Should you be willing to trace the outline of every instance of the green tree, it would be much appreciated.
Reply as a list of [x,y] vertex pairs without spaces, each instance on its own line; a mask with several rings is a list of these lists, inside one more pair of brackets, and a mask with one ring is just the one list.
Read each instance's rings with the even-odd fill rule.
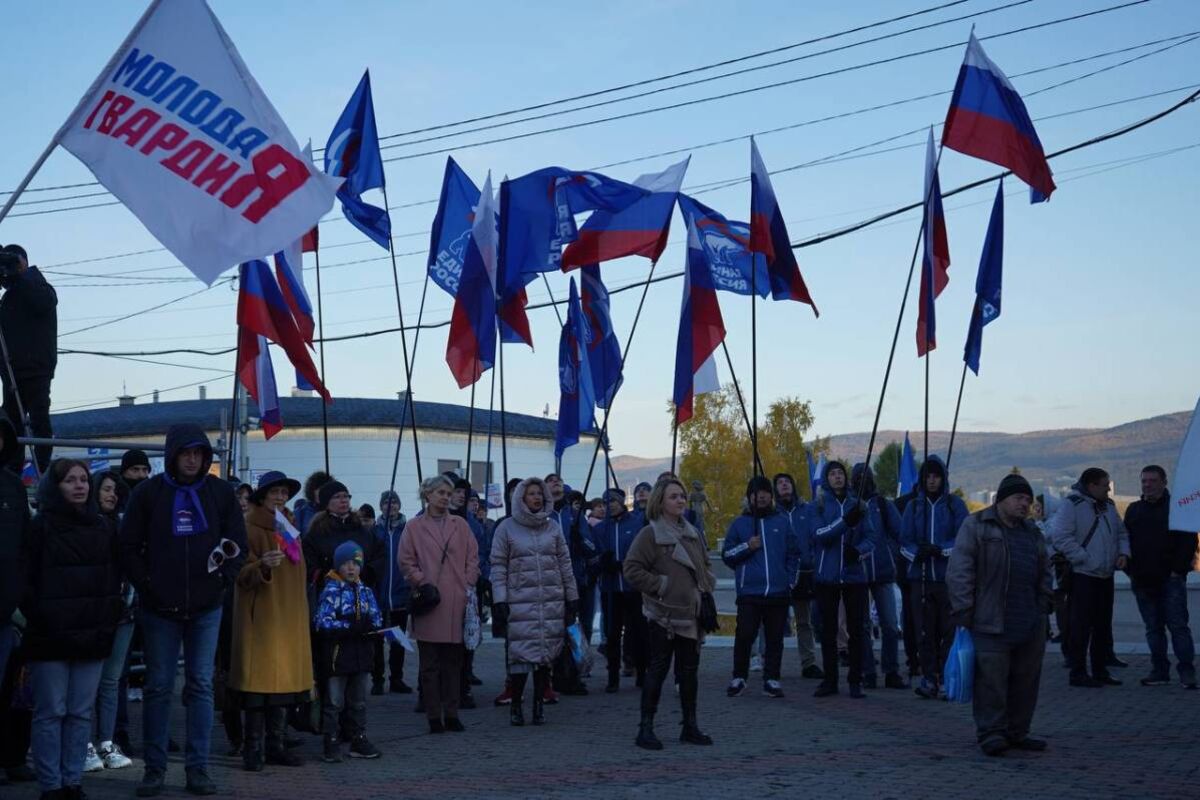
[[900,444],[893,441],[883,448],[876,459],[873,468],[873,475],[877,490],[885,497],[894,499],[897,493],[899,477],[899,470],[902,453],[902,448]]
[[[723,534],[730,521],[741,513],[746,484],[753,472],[751,440],[733,384],[727,384],[719,390],[695,398],[692,418],[678,429],[679,473],[690,490],[692,480],[701,481],[714,511],[705,521],[710,541],[715,543]],[[806,444],[804,437],[814,422],[809,402],[792,397],[785,397],[771,404],[759,430],[759,456],[768,477],[777,472],[789,472],[795,476],[802,496],[809,496],[806,454],[828,451],[828,440],[815,440]],[[673,421],[673,406],[668,403],[668,413]]]

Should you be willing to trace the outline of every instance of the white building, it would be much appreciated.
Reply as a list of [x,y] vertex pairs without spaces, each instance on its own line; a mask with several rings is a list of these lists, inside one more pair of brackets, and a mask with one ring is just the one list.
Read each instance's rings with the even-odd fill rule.
[[[350,489],[355,507],[367,502],[377,508],[381,492],[391,487],[394,463],[396,467],[395,486],[407,515],[419,508],[416,457],[410,420],[406,420],[398,461],[396,457],[397,433],[404,403],[397,399],[337,398],[328,408],[330,472]],[[488,482],[504,484],[504,459],[498,410],[493,417],[486,408],[474,410],[473,433],[470,407],[417,401],[415,407],[421,467],[424,478],[449,469],[465,475],[469,437],[472,485],[482,494]],[[201,425],[217,447],[229,437],[230,400],[204,399],[134,405],[128,398],[119,406],[51,415],[56,438],[127,443],[162,444],[168,426],[184,422]],[[265,470],[278,469],[303,482],[308,473],[324,467],[321,400],[308,397],[280,397],[284,429],[267,442],[260,429],[245,432],[246,452],[237,454],[240,477],[251,484]],[[555,420],[510,412],[505,417],[508,477],[542,476],[554,470]],[[593,432],[564,453],[561,472],[566,483],[582,490],[597,439]],[[604,489],[603,457],[597,459],[589,494],[596,496]],[[122,451],[112,448],[109,453],[113,468],[118,466]],[[68,455],[69,451],[59,448],[55,455]]]

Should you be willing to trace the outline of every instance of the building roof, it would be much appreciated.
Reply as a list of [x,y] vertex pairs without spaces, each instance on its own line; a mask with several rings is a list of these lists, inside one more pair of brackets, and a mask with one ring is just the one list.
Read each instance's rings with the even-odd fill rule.
[[[229,399],[188,400],[115,407],[52,414],[53,434],[58,438],[80,439],[109,437],[162,436],[170,425],[183,422],[198,424],[208,430],[220,429],[222,410],[230,410]],[[328,410],[329,428],[364,427],[395,427],[400,420],[404,404],[400,399],[348,398],[337,397]],[[471,408],[452,404],[415,401],[415,413],[418,428],[466,433],[470,428]],[[281,413],[286,429],[320,428],[322,424],[321,401],[319,397],[280,397]],[[554,440],[556,431],[556,420],[509,412],[505,416],[507,435]],[[476,408],[474,412],[474,430],[478,433],[487,432],[491,415],[487,409]],[[500,432],[500,413],[495,412],[492,432],[498,436]]]

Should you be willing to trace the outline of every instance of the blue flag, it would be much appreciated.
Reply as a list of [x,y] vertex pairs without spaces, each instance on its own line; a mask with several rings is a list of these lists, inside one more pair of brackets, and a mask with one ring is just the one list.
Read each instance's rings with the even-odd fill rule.
[[970,322],[964,353],[964,361],[977,376],[979,372],[982,343],[983,328],[998,317],[1001,312],[1001,301],[1004,205],[1003,200],[1003,180],[998,186],[977,275],[976,288],[976,298]]
[[[678,200],[685,221],[694,226],[705,258],[708,264],[716,290],[749,296],[753,287],[761,298],[766,298],[771,290],[765,254],[749,252],[750,227],[748,223],[727,220],[724,216],[687,195],[680,194]],[[755,272],[752,278],[752,265]]]
[[560,401],[555,444],[555,458],[560,458],[567,447],[578,443],[581,430],[594,427],[594,410],[596,398],[592,383],[587,344],[588,338],[587,327],[574,278],[571,278],[567,318],[562,329],[559,348]]
[[582,266],[581,275],[582,292],[581,307],[588,326],[588,356],[597,407],[607,408],[623,381],[621,348],[612,325],[609,294],[601,279],[600,265]]
[[915,488],[919,478],[913,450],[909,438],[908,432],[906,432],[899,468],[899,484],[898,493],[902,495],[907,494]]
[[432,227],[428,263],[429,277],[441,288],[453,297],[457,292],[471,236],[474,214],[482,193],[452,157],[448,156],[438,208]]
[[810,459],[810,490],[814,498],[822,485],[826,464],[826,457],[823,451],[819,456],[818,460],[815,465],[811,465],[811,456]]
[[325,173],[346,179],[337,194],[348,221],[383,248],[389,249],[391,226],[388,211],[365,203],[360,196],[367,190],[385,187],[385,180],[377,133],[370,87],[369,71],[367,70],[331,133],[325,149]]

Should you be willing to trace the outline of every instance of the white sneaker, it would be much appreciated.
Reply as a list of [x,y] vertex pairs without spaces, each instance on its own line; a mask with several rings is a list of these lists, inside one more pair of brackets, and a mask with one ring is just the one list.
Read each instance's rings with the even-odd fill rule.
[[98,753],[103,761],[103,765],[105,769],[119,769],[131,766],[133,762],[130,758],[123,754],[118,745],[112,742],[101,742]]
[[88,743],[83,770],[85,772],[92,772],[104,770],[104,763],[97,753],[92,743]]
[[746,681],[741,678],[733,678],[727,688],[727,697],[736,697],[741,695],[746,689]]
[[135,687],[127,689],[127,702],[141,702],[143,698],[143,690],[138,687]]
[[752,672],[761,672],[763,668],[763,661],[761,656],[755,655],[751,657],[749,670]]

